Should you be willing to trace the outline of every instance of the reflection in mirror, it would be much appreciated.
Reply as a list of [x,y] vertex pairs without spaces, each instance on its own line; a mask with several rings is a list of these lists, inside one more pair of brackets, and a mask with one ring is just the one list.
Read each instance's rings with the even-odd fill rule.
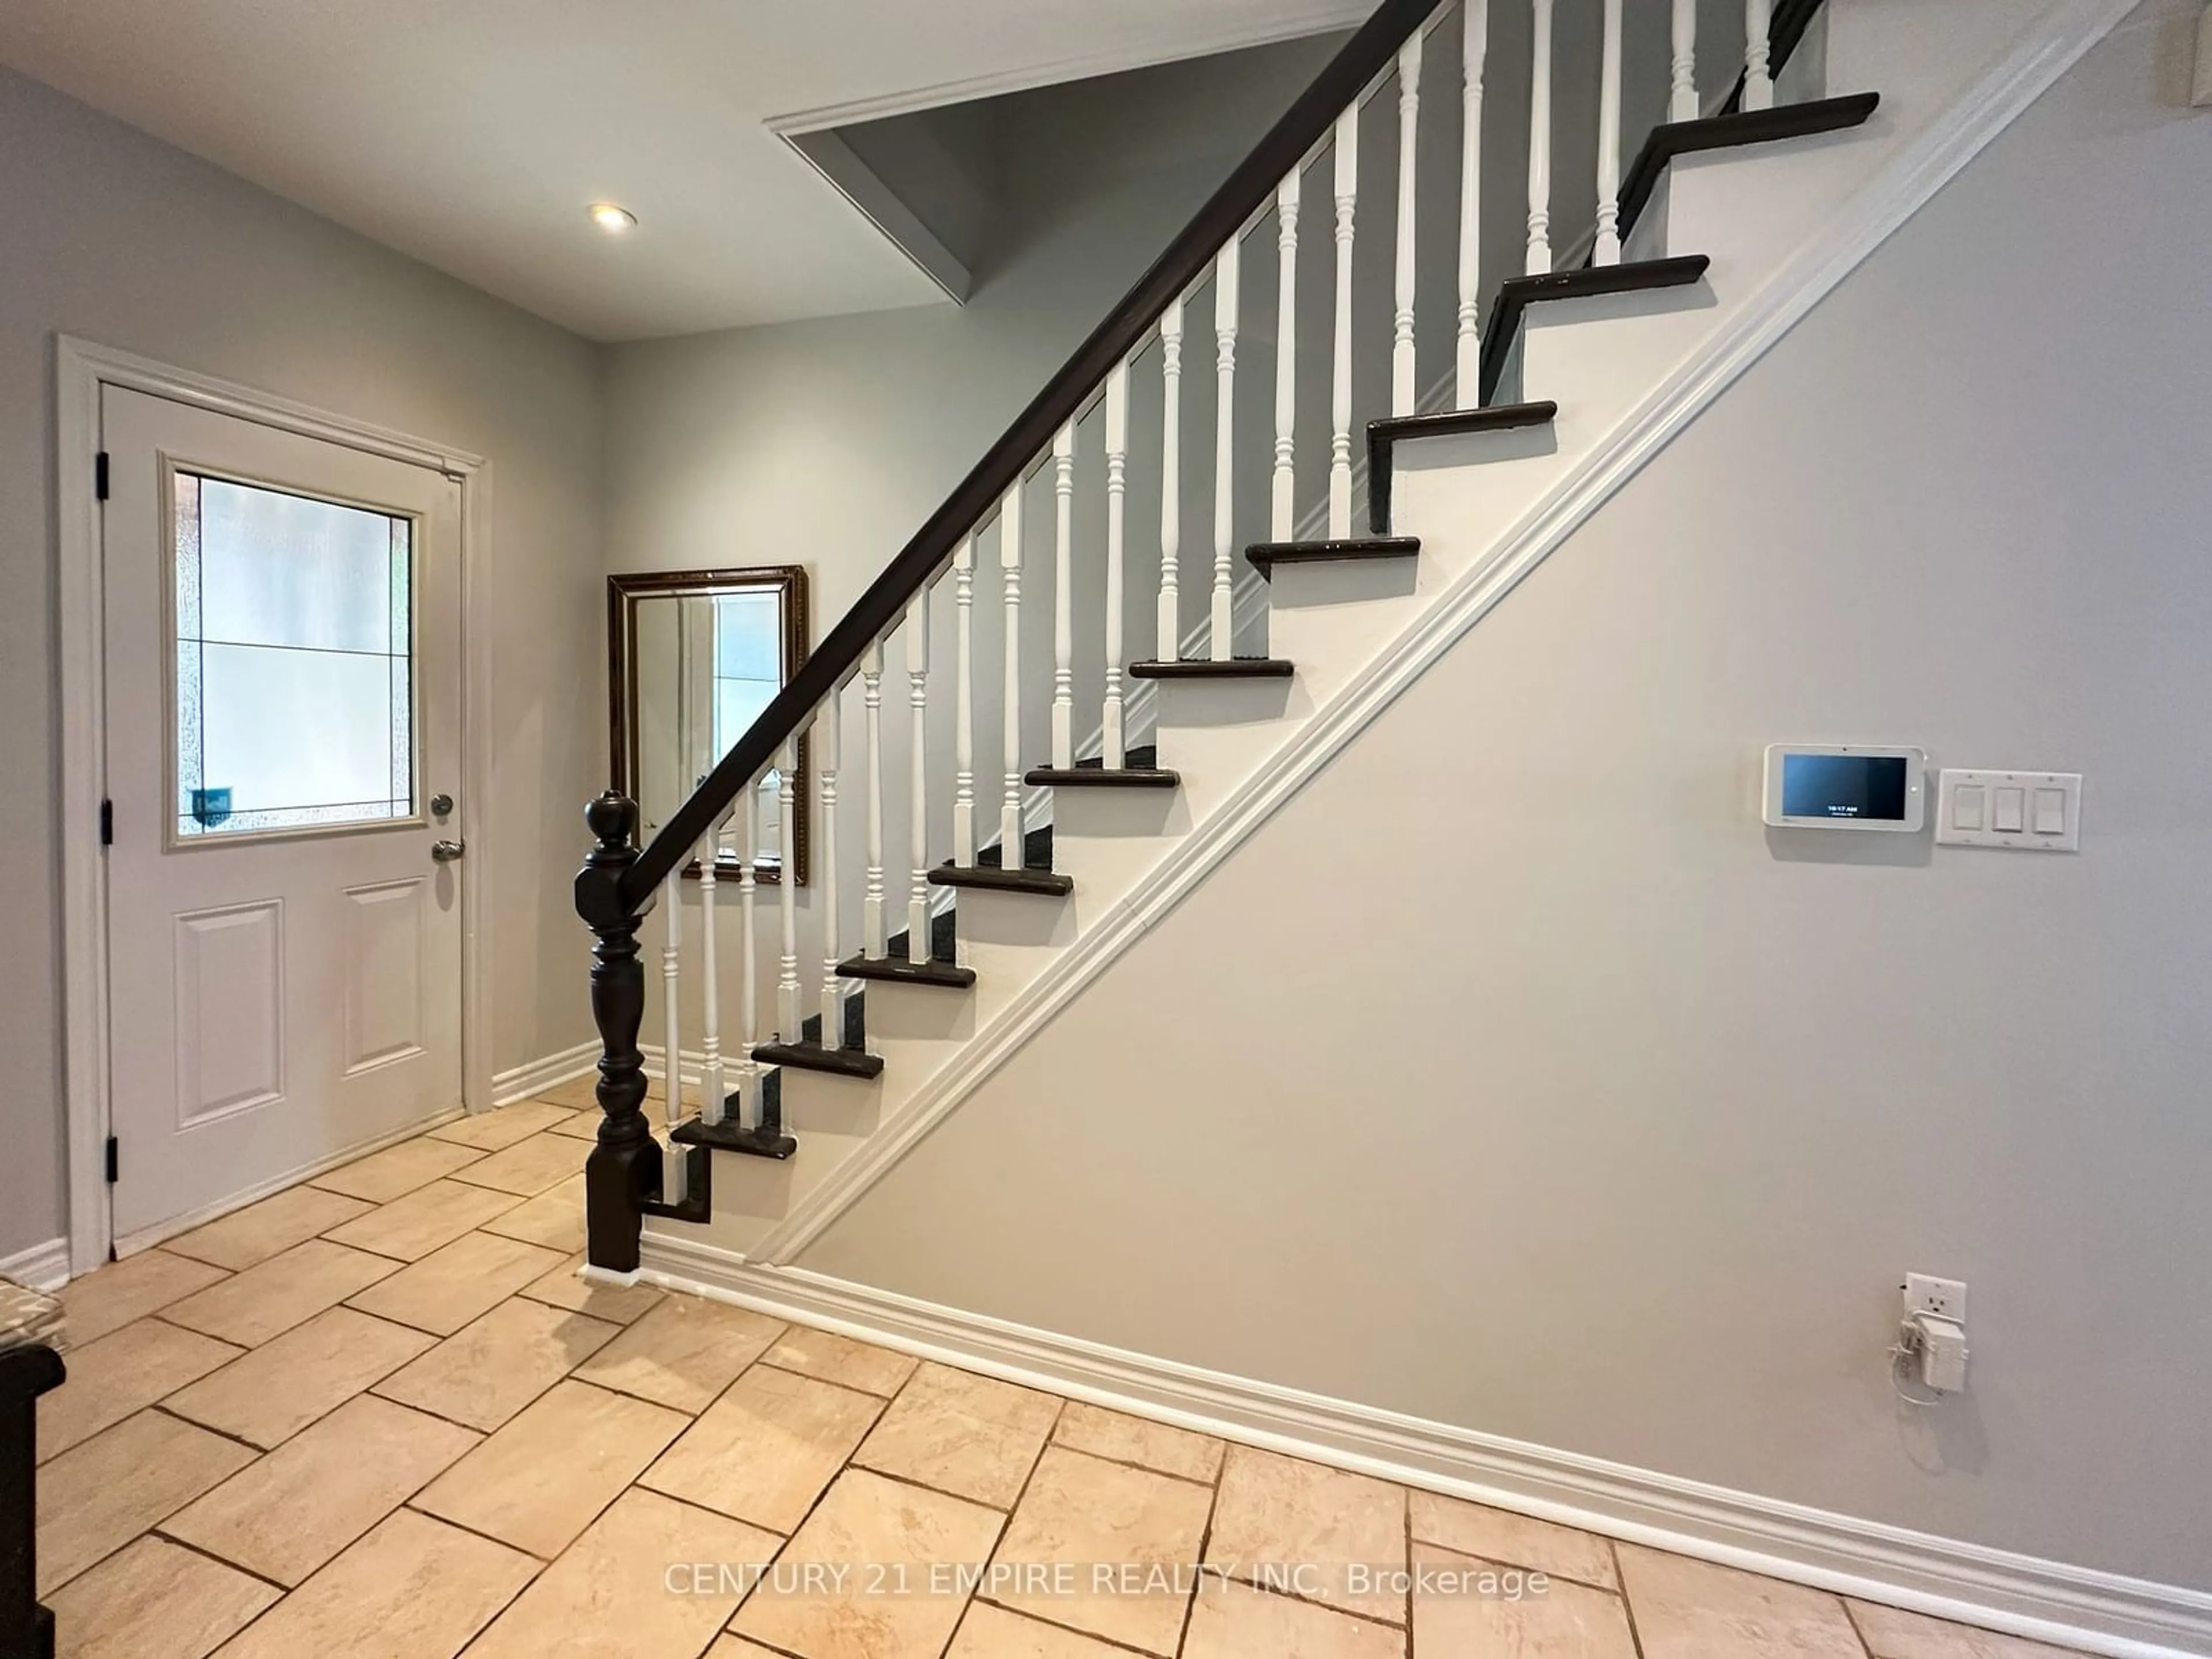
[[[647,842],[755,720],[805,659],[806,632],[805,572],[796,566],[610,577],[609,585],[614,782],[640,805],[642,841]],[[786,861],[778,829],[778,775],[771,769],[758,787],[752,854],[758,879],[778,881]],[[790,861],[798,882],[806,880],[805,749],[802,741],[794,780],[798,808]],[[717,866],[734,872],[741,860],[744,815],[740,810],[723,828]]]

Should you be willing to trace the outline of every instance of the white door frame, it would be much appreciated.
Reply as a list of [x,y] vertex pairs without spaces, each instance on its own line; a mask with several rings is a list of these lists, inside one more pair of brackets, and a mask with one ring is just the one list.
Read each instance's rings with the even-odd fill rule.
[[[95,492],[95,459],[101,447],[100,387],[125,388],[441,471],[461,485],[461,830],[482,849],[490,845],[489,672],[471,647],[490,511],[491,465],[481,456],[64,335],[56,336],[57,482],[61,688],[60,714],[63,983],[69,1256],[73,1277],[106,1261],[112,1235],[105,1149],[110,1129],[106,909],[100,810],[106,795],[101,522]],[[492,1102],[488,1030],[483,1017],[482,969],[489,944],[483,917],[483,879],[465,875],[461,884],[462,1087],[466,1109],[487,1109]]]

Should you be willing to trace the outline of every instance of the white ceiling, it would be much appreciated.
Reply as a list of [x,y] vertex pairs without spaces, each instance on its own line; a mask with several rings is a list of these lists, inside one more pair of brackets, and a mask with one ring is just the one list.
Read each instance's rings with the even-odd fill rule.
[[[629,339],[939,301],[942,293],[771,130],[824,125],[1345,26],[1371,9],[1372,0],[5,0],[0,6],[0,62],[430,264],[595,340]],[[593,229],[584,209],[605,198],[636,213],[640,228],[619,240]]]

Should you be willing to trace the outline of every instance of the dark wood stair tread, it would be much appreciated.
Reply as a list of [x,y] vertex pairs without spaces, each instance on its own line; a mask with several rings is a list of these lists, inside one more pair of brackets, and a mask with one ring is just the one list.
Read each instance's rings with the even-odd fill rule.
[[1295,665],[1285,659],[1267,658],[1234,658],[1223,662],[1206,659],[1142,661],[1130,665],[1128,672],[1133,678],[1144,679],[1203,678],[1288,678],[1295,672]]
[[1552,423],[1559,411],[1555,401],[1544,400],[1378,418],[1367,426],[1369,520],[1371,532],[1377,537],[1387,536],[1390,527],[1393,447],[1400,441],[1423,437],[1523,429]]
[[670,1137],[678,1143],[775,1159],[787,1159],[798,1149],[795,1139],[772,1123],[758,1129],[744,1129],[733,1118],[714,1126],[696,1117],[679,1126]]
[[1066,896],[1073,891],[1073,878],[1048,869],[1022,868],[1009,870],[994,864],[980,864],[969,866],[940,866],[930,871],[927,878],[932,884],[1025,893],[1048,896]]
[[933,958],[918,964],[902,954],[876,959],[857,955],[840,963],[838,972],[845,977],[931,986],[965,990],[975,986],[975,972],[954,963]]
[[1521,428],[1553,422],[1558,412],[1558,404],[1550,399],[1381,417],[1367,423],[1370,453],[1378,441],[1386,445],[1407,438]]
[[1506,278],[1495,298],[1482,342],[1480,377],[1481,402],[1486,406],[1496,390],[1528,307],[1540,302],[1691,286],[1703,279],[1711,264],[1708,255],[1686,255]]
[[1032,769],[1024,775],[1024,781],[1030,786],[1060,787],[1175,788],[1180,786],[1179,774],[1170,769],[1126,766],[1114,769],[1079,764],[1067,769],[1044,767]]
[[1312,541],[1255,544],[1246,549],[1246,560],[1265,578],[1271,580],[1275,564],[1350,562],[1417,556],[1421,546],[1417,538],[1378,535]]
[[797,1043],[767,1043],[754,1048],[751,1057],[762,1063],[865,1079],[878,1078],[884,1067],[882,1057],[862,1050],[842,1048],[826,1048],[817,1042],[807,1042]]
[[1663,124],[1655,127],[1630,168],[1620,193],[1619,232],[1624,240],[1648,204],[1668,161],[1680,155],[1753,144],[1844,130],[1864,124],[1879,106],[1878,93],[1862,93],[1775,107]]

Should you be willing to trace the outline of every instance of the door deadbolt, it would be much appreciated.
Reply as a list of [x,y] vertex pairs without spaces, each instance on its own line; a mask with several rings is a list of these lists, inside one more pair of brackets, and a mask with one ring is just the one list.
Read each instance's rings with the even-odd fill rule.
[[441,818],[448,817],[453,810],[454,803],[451,794],[441,792],[433,795],[429,802],[429,810],[434,816]]

